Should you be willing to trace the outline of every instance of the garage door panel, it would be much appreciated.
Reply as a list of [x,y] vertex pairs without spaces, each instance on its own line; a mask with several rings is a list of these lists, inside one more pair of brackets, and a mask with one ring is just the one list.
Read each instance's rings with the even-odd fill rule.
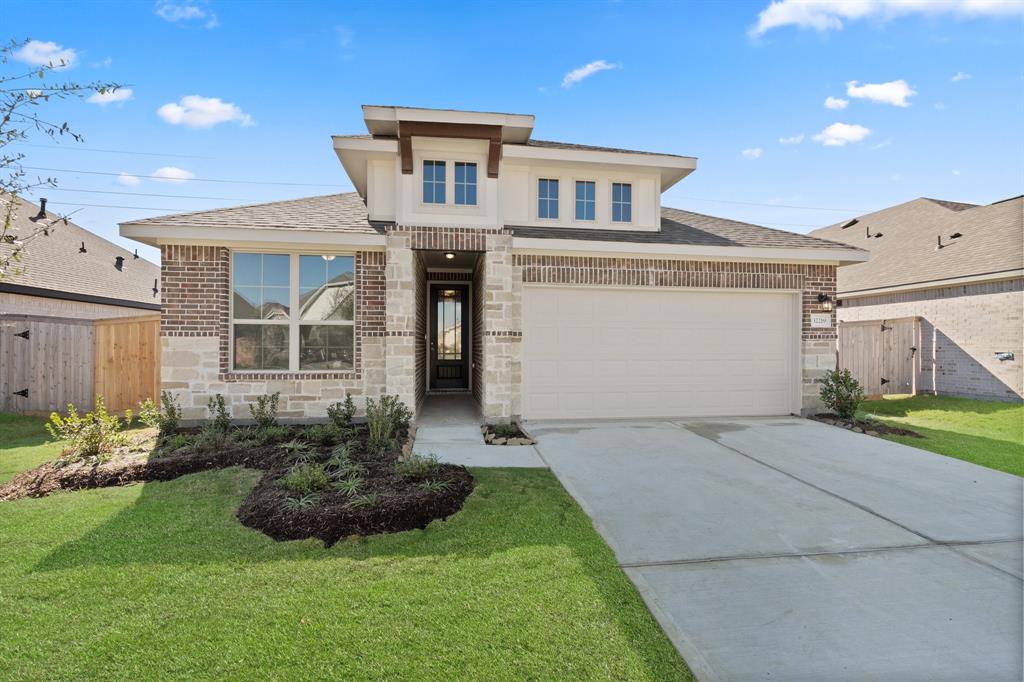
[[790,411],[795,389],[795,345],[798,341],[793,294],[705,292],[676,290],[527,287],[524,292],[523,415],[530,419],[561,418],[785,414]]

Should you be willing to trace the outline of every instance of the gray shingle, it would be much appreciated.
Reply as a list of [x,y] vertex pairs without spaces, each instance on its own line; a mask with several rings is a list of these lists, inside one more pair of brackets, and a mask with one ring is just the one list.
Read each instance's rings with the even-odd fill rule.
[[[71,222],[67,226],[60,222],[55,225],[47,237],[40,234],[27,243],[21,262],[17,267],[22,273],[4,279],[2,283],[68,293],[152,304],[160,304],[159,295],[153,295],[153,285],[160,275],[160,267],[142,258],[135,259],[133,253],[114,244]],[[28,220],[39,212],[38,206],[19,197],[13,224],[16,235],[27,236],[37,231],[37,224]],[[123,270],[119,271],[115,268],[115,259],[119,256],[124,258]],[[13,247],[0,244],[0,253],[9,254]],[[47,212],[48,220],[55,220],[57,215]],[[87,253],[78,252],[83,242]],[[6,204],[0,201],[0,210],[6,210]]]
[[[859,217],[857,224],[845,229],[840,226],[847,221],[811,232],[815,236],[834,240],[871,251],[870,261],[840,268],[838,274],[839,293],[890,287],[1001,272],[1024,268],[1024,199],[1017,197],[988,205],[978,206],[921,198]],[[941,234],[945,247],[939,250],[936,240]],[[867,238],[867,229],[873,234],[881,232],[884,236]],[[957,231],[964,236],[956,239],[949,238]]]

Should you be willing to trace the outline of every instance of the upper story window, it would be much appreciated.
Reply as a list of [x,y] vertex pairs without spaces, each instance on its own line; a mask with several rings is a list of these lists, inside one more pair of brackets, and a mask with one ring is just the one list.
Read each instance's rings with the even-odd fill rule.
[[454,166],[455,174],[455,205],[477,205],[477,164],[469,162],[455,162]]
[[556,179],[539,179],[538,184],[538,217],[542,219],[558,219],[559,215],[559,181]]
[[595,220],[596,214],[596,183],[593,181],[576,181],[575,216],[576,220],[585,221],[591,221]]
[[276,254],[234,252],[232,260],[232,330],[233,370],[351,370],[354,366],[354,324],[355,302],[354,260],[351,256]]
[[[423,203],[430,204],[446,204],[446,161],[426,160],[423,163]],[[475,195],[475,182],[474,184],[474,197]]]
[[632,222],[631,211],[632,204],[631,195],[631,184],[625,183],[612,183],[612,222]]

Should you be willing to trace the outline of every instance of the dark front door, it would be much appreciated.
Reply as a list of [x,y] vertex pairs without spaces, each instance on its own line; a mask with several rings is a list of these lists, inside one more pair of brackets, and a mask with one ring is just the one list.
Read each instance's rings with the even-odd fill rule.
[[465,285],[443,284],[430,284],[430,323],[429,368],[431,389],[468,389],[470,372],[469,351],[469,287]]

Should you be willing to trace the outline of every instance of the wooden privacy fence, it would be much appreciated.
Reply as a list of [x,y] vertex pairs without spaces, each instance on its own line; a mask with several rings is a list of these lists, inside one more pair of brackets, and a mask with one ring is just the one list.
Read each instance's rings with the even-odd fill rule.
[[67,403],[73,404],[80,412],[93,409],[95,395],[103,396],[107,408],[114,411],[137,408],[138,403],[148,398],[158,399],[160,381],[159,315],[91,320],[23,315],[0,315],[0,412],[43,413],[66,410]]
[[916,317],[895,319],[849,322],[841,322],[838,329],[838,360],[840,368],[849,369],[854,377],[861,383],[867,396],[872,397],[893,394],[916,394],[919,365],[920,333],[920,319]]

